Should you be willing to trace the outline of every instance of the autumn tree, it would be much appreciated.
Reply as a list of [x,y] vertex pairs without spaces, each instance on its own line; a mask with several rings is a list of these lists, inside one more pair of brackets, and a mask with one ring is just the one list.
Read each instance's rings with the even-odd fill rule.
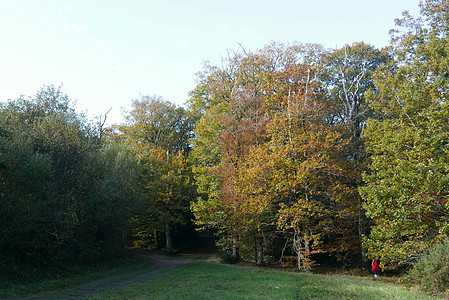
[[250,146],[259,143],[264,129],[264,117],[261,108],[263,73],[260,69],[260,64],[266,64],[264,57],[251,54],[245,53],[236,53],[228,59],[227,65],[222,69],[206,66],[199,85],[194,91],[190,100],[190,109],[203,110],[204,114],[197,123],[195,131],[196,137],[192,142],[194,149],[192,157],[196,179],[201,197],[191,205],[198,225],[216,228],[223,233],[223,239],[224,245],[233,248],[233,257],[237,256],[240,238],[244,236],[242,229],[246,227],[241,223],[244,219],[239,214],[238,208],[240,200],[235,188],[235,183],[238,165],[244,160]]
[[243,197],[237,190],[236,184],[240,165],[244,163],[250,149],[266,141],[265,130],[267,119],[263,103],[267,93],[272,94],[276,88],[270,85],[268,74],[284,68],[290,61],[296,60],[296,54],[302,47],[298,45],[289,48],[274,44],[256,53],[249,52],[242,48],[240,52],[231,53],[222,68],[206,66],[204,71],[200,76],[200,82],[198,86],[193,92],[190,101],[191,109],[202,109],[205,113],[196,125],[196,137],[192,142],[194,146],[193,157],[195,164],[194,169],[200,192],[202,196],[192,206],[198,225],[217,228],[223,233],[222,237],[225,245],[232,247],[234,257],[238,248],[252,254],[255,244],[260,245],[262,236],[256,227],[252,226],[248,223],[254,221],[245,211]]
[[346,195],[348,191],[348,165],[345,157],[347,142],[342,136],[342,126],[331,121],[336,109],[327,103],[326,92],[317,75],[318,65],[310,65],[299,58],[284,69],[273,73],[270,80],[276,88],[276,92],[265,98],[266,112],[269,116],[267,126],[266,143],[253,147],[245,163],[240,170],[241,192],[247,196],[248,200],[245,207],[251,207],[254,214],[251,219],[256,220],[255,216],[263,217],[257,229],[263,232],[263,224],[275,224],[278,231],[297,256],[297,265],[300,270],[308,270],[313,266],[312,254],[323,252],[334,253],[353,244],[341,242],[343,228],[341,220],[345,218]]
[[401,19],[396,20],[397,29],[392,32],[391,46],[394,57],[392,62],[382,67],[376,74],[377,93],[373,93],[370,98],[371,105],[380,119],[371,120],[365,133],[368,151],[371,155],[370,171],[364,176],[367,184],[362,190],[366,203],[367,215],[376,222],[366,243],[370,256],[380,258],[386,267],[391,268],[412,263],[424,250],[441,240],[448,237],[448,165],[448,106],[447,102],[448,72],[449,27],[448,16],[449,3],[445,1],[428,0],[421,4],[421,17],[412,17],[406,11]]
[[[319,56],[322,50],[321,46],[296,44],[289,46],[274,43],[254,53],[245,51],[230,58],[224,68],[207,68],[207,76],[203,75],[201,82],[191,100],[197,106],[202,103],[205,112],[195,128],[196,137],[193,141],[196,177],[202,196],[192,207],[198,225],[219,228],[230,245],[247,251],[247,256],[256,252],[257,263],[262,263],[263,253],[267,252],[276,257],[281,255],[283,245],[289,240],[291,245],[294,220],[305,211],[293,213],[292,207],[305,194],[298,191],[300,183],[289,182],[289,178],[294,178],[301,168],[301,157],[304,153],[326,151],[330,153],[324,160],[331,170],[346,168],[347,163],[341,154],[343,141],[336,142],[341,135],[337,130],[338,124],[334,121],[336,112],[334,107],[328,103],[326,93],[317,75]],[[328,176],[322,175],[323,185],[317,190],[326,188],[326,193],[321,191],[321,195],[329,194],[315,201],[326,203],[340,195],[339,201],[343,200],[342,194],[346,193],[342,187],[339,193],[329,187],[340,181],[341,186],[347,186],[337,177]],[[305,181],[320,181],[311,174],[304,171],[302,175]],[[274,240],[283,240],[279,249],[274,249]],[[321,133],[322,144],[307,139],[319,138]],[[313,158],[304,157],[307,165]],[[279,214],[285,216],[284,221],[279,221]],[[302,256],[306,251],[302,248],[298,252]],[[310,150],[301,149],[302,145]],[[334,234],[330,239],[336,240]]]
[[366,153],[364,141],[362,135],[368,118],[375,116],[366,99],[365,95],[369,90],[376,91],[373,74],[381,64],[386,63],[390,58],[388,51],[378,49],[362,42],[346,45],[339,49],[331,49],[324,51],[321,57],[319,76],[328,93],[329,100],[335,108],[335,113],[333,117],[333,122],[343,125],[343,137],[350,140],[347,150],[347,160],[352,171],[349,186],[351,190],[347,197],[352,200],[348,202],[346,223],[348,228],[352,227],[359,236],[355,237],[353,232],[345,232],[346,239],[352,240],[350,244],[354,245],[354,239],[358,239],[358,247],[348,248],[346,253],[342,253],[343,257],[353,256],[360,251],[362,263],[367,266],[367,257],[365,249],[362,245],[362,238],[369,233],[369,224],[362,206],[363,201],[357,189],[363,185],[362,174],[366,169],[368,157]]
[[126,142],[130,145],[142,166],[142,172],[140,176],[140,185],[142,186],[146,204],[141,213],[134,219],[134,235],[138,242],[143,245],[159,246],[158,238],[162,232],[165,236],[165,248],[168,253],[173,252],[173,233],[183,225],[190,222],[189,205],[195,194],[195,190],[191,178],[190,166],[186,158],[190,150],[190,145],[188,140],[191,136],[193,123],[190,117],[184,109],[168,102],[157,96],[142,96],[141,99],[133,100],[131,110],[126,114],[127,124],[121,128]]

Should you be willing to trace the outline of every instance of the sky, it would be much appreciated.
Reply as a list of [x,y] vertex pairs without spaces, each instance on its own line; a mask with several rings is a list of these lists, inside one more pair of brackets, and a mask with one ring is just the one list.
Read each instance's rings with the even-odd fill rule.
[[389,44],[388,31],[394,27],[394,19],[401,16],[402,11],[407,10],[413,15],[419,14],[418,0],[190,0],[71,0],[0,0],[0,101],[17,98],[21,95],[32,96],[42,87],[48,85],[62,86],[62,91],[77,103],[78,111],[85,112],[92,120],[112,109],[108,115],[108,124],[123,122],[122,112],[129,108],[132,99],[138,99],[142,95],[159,95],[176,105],[183,105],[188,98],[188,92],[195,87],[196,73],[202,70],[203,62],[210,61],[212,65],[218,65],[229,50],[238,50],[241,44],[247,50],[254,51],[273,41],[285,43],[319,43],[330,48],[339,48],[347,44],[362,41],[380,48]]

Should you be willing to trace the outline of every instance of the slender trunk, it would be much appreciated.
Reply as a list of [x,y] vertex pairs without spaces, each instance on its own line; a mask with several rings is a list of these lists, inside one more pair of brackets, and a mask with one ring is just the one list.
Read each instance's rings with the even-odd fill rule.
[[[173,253],[172,244],[171,228],[170,223],[167,219],[166,221],[166,228],[165,232],[166,238],[166,250],[167,254],[171,255]],[[170,192],[170,183],[168,179],[167,184],[167,201],[166,205],[167,213],[171,210],[169,208],[170,202],[170,196],[169,198]],[[169,150],[166,151],[167,161],[167,174],[169,174],[169,166],[170,154]]]
[[302,246],[300,234],[300,230],[299,229],[295,229],[295,232],[293,238],[293,250],[296,252],[297,256],[297,264],[298,270],[303,270],[303,261]]
[[256,261],[256,265],[261,266],[263,263],[263,238],[259,237],[257,238],[256,239],[257,257]]
[[238,261],[239,254],[238,253],[237,240],[235,239],[233,239],[232,252],[232,258],[234,261]]
[[363,245],[363,240],[362,240],[365,235],[365,216],[361,208],[360,207],[359,216],[359,222],[358,227],[360,243],[361,251],[361,260],[362,268],[365,269],[367,268],[368,264],[368,259],[365,247]]
[[122,249],[125,249],[127,243],[126,236],[126,225],[123,226],[122,235]]
[[310,246],[309,239],[308,230],[305,230],[304,240],[305,242],[305,252],[307,256],[310,252]]
[[309,231],[307,228],[304,232],[304,251],[303,268],[305,271],[309,271],[311,269],[310,262],[310,238]]
[[172,241],[171,230],[168,220],[166,223],[166,228],[165,232],[166,236],[166,253],[170,255],[173,253],[172,245]]

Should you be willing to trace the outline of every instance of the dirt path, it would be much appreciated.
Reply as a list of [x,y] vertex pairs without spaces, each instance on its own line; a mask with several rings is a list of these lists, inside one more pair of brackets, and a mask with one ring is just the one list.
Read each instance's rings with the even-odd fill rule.
[[193,256],[177,256],[171,257],[158,254],[140,254],[147,257],[153,261],[153,264],[148,268],[119,275],[85,283],[80,285],[60,290],[44,292],[42,293],[26,295],[16,299],[82,299],[101,292],[111,290],[118,289],[134,283],[145,282],[154,278],[166,272],[166,271],[178,268],[193,261],[195,257]]

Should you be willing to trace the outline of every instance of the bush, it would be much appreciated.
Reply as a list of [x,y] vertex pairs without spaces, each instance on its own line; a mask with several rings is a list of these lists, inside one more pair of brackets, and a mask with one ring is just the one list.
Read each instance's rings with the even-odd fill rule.
[[230,264],[234,264],[238,262],[239,262],[239,258],[238,254],[237,256],[232,255],[232,253],[231,252],[227,250],[222,250],[224,251],[220,251],[219,256],[220,254],[221,260],[224,263]]
[[445,293],[449,287],[449,240],[446,240],[430,249],[414,264],[413,268],[406,277],[409,282],[413,284],[417,284],[422,290],[432,293]]

